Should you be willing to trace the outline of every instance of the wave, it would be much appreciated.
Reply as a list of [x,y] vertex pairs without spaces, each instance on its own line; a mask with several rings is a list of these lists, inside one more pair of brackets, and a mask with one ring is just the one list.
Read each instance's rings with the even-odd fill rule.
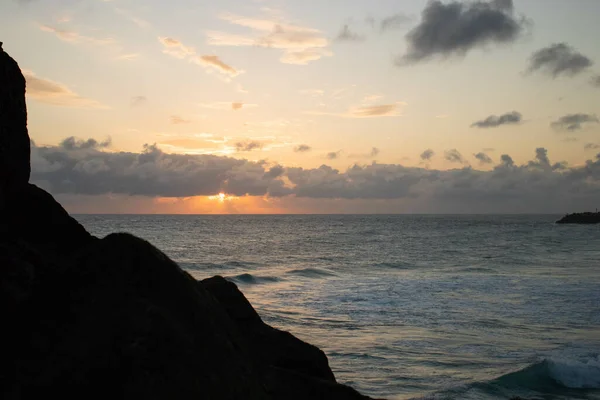
[[502,382],[505,380],[509,381],[513,380],[520,381],[522,377],[533,377],[536,381],[556,384],[565,388],[574,389],[600,389],[600,356],[596,356],[581,360],[571,360],[547,359],[532,365],[520,371],[497,378]]
[[472,273],[488,273],[495,272],[494,270],[489,268],[483,267],[466,267],[459,269],[456,271],[450,271],[448,272],[453,272]]
[[498,378],[484,382],[476,382],[438,392],[424,399],[496,399],[521,398],[539,398],[539,396],[557,398],[570,398],[575,395],[579,398],[586,399],[584,392],[600,390],[600,355],[596,355],[581,359],[544,359],[520,370],[503,375]]
[[418,267],[417,266],[411,263],[403,262],[399,261],[401,262],[385,262],[374,264],[373,267],[378,268],[387,268],[391,269],[408,270],[416,269]]
[[323,269],[317,268],[302,268],[300,269],[295,269],[287,271],[287,275],[288,274],[299,276],[316,279],[322,279],[326,277],[333,276],[337,276],[334,272]]
[[221,264],[217,263],[207,262],[179,262],[179,265],[184,269],[200,271],[208,269],[231,269],[238,268],[255,267],[260,265],[252,262],[236,261],[229,261]]
[[269,276],[257,276],[247,273],[225,278],[231,281],[238,284],[254,284],[254,285],[258,284],[273,283],[281,281],[281,279],[277,277]]

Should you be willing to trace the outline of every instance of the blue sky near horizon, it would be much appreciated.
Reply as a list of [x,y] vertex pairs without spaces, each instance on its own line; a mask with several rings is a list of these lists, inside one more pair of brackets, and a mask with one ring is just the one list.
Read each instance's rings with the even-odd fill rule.
[[[460,169],[494,172],[505,153],[518,165],[546,161],[535,149],[544,148],[553,163],[565,161],[569,168],[583,168],[600,149],[600,124],[597,119],[600,87],[592,81],[600,74],[597,17],[600,13],[600,2],[592,0],[565,1],[507,0],[479,1],[489,13],[519,25],[509,39],[484,39],[485,35],[508,34],[473,24],[480,34],[462,48],[449,48],[404,66],[396,61],[410,50],[409,32],[424,26],[425,11],[433,4],[425,0],[225,1],[60,0],[9,1],[0,3],[0,40],[26,73],[29,84],[29,133],[37,145],[58,148],[66,137],[112,141],[109,147],[92,149],[100,153],[141,152],[145,144],[155,144],[163,153],[194,156],[207,155],[245,160],[255,166],[279,166],[315,171],[324,164],[344,173],[354,165],[378,164],[444,172]],[[305,195],[299,189],[288,192],[294,196],[330,200],[375,199],[392,201],[385,210],[407,211],[406,196],[375,187],[386,195],[324,193]],[[555,76],[544,72],[566,60],[545,60],[537,70],[526,74],[533,54],[556,43],[565,43],[568,65]],[[163,190],[146,194],[152,204],[161,198],[188,198],[212,193],[204,189],[182,196]],[[481,129],[472,123],[517,112],[519,121],[504,121]],[[239,193],[279,200],[289,193],[272,189],[263,191],[232,190]],[[304,181],[287,173],[274,177],[282,187],[292,189]],[[460,3],[463,11],[478,12],[471,1],[439,3],[444,11]],[[91,194],[63,188],[54,183],[55,192],[71,196]],[[565,173],[556,168],[549,170],[549,179]],[[560,119],[571,115],[578,121],[574,126]],[[294,210],[287,198],[281,211]],[[395,24],[384,27],[384,21],[393,17]],[[109,186],[100,196],[115,193]],[[434,150],[431,157],[422,156],[427,149]],[[346,175],[344,186],[355,182]]]

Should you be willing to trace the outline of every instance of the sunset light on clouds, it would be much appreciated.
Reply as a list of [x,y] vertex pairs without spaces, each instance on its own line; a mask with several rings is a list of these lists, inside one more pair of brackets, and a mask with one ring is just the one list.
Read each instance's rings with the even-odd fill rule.
[[597,207],[600,196],[600,48],[597,44],[600,1],[528,0],[432,1],[421,0],[243,1],[74,0],[11,0],[0,3],[0,41],[20,64],[26,77],[32,154],[32,180],[56,196],[73,213],[495,213],[556,212]]

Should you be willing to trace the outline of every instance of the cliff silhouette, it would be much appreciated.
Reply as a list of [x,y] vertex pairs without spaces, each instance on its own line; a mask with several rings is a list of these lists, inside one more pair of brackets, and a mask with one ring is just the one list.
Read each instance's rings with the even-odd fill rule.
[[3,50],[0,42],[0,316],[0,398],[13,400],[46,398],[85,399],[131,398],[154,399],[369,399],[351,388],[337,383],[326,356],[321,350],[287,333],[266,325],[234,283],[219,276],[197,281],[159,250],[146,241],[128,234],[118,233],[100,239],[90,235],[49,193],[30,183],[30,141],[27,129],[26,82],[16,62]]
[[584,212],[582,213],[577,213],[567,214],[556,222],[559,224],[600,224],[600,212]]

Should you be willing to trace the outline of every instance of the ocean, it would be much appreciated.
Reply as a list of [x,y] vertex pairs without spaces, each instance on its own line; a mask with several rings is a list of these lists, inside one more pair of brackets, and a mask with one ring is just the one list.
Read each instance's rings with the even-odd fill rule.
[[510,216],[356,215],[222,216],[97,215],[76,215],[77,219],[92,233],[101,237],[113,232],[128,232],[150,241],[198,279],[221,274],[237,284],[265,321],[323,349],[338,380],[370,396],[392,399],[507,399],[514,396],[539,399],[600,399],[600,226],[555,225],[556,215]]

